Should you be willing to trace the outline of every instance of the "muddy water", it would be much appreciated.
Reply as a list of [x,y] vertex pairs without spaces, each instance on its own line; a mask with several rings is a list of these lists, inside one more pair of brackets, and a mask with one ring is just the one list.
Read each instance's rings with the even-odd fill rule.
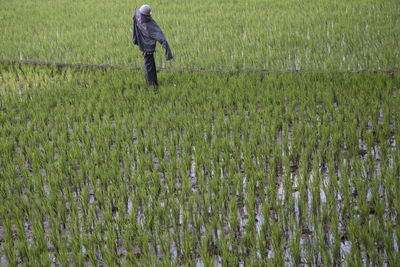
[[[329,186],[331,178],[325,168],[320,167],[318,171],[318,176],[320,180],[321,178],[319,196],[322,203],[327,203],[326,188]],[[189,175],[193,193],[198,193],[196,170],[197,167],[195,162],[194,155],[196,149],[193,145],[191,157]],[[381,151],[377,145],[369,151],[372,156],[375,163],[375,175],[379,177],[382,173]],[[259,235],[262,227],[266,223],[262,213],[262,205],[257,201],[255,211],[255,229]],[[243,233],[245,233],[249,215],[246,207],[244,204],[242,207],[238,207],[239,225]],[[316,227],[312,223],[308,223],[311,233],[305,233],[300,238],[302,259],[307,253],[305,247]],[[340,256],[342,261],[351,253],[352,243],[344,238],[340,244]],[[293,215],[298,223],[300,219],[299,203],[300,194],[298,190],[294,190],[292,194],[294,201]],[[392,153],[396,153],[396,143],[393,136],[391,139],[391,148],[388,152],[388,167],[392,169],[394,165]],[[340,211],[340,206],[343,198],[338,191],[336,202],[337,200],[339,219],[339,228],[344,234],[344,220]],[[146,224],[142,208],[150,208],[148,207],[139,207],[136,214],[136,220],[142,228]],[[285,194],[282,179],[277,179],[280,181],[278,185],[278,201],[282,203],[285,201]],[[180,251],[179,252],[171,237],[171,247],[172,263],[184,252]],[[296,171],[290,174],[293,181],[293,188],[298,189],[300,178]],[[25,222],[25,226],[28,242],[33,242],[33,236],[29,222]],[[313,195],[309,188],[307,190],[307,207],[310,211],[312,207]],[[128,193],[127,208],[129,214],[133,208],[133,201],[132,196]],[[244,198],[247,198],[247,177],[243,174],[243,188]],[[94,191],[89,187],[89,200],[90,204],[96,203]],[[284,252],[288,264],[290,264],[290,250],[289,246],[284,246]],[[397,236],[393,232],[393,243],[396,252],[399,252]],[[364,176],[368,178],[368,171],[367,166],[363,163],[362,170]],[[290,242],[292,237],[290,229],[286,234],[285,242]],[[341,160],[343,165],[352,164],[344,155]],[[7,260],[2,252],[1,263],[2,266],[7,265]],[[216,256],[215,261],[217,265],[222,265],[222,259]],[[340,168],[337,173],[339,180],[339,185],[343,175]],[[274,257],[273,251],[268,248],[267,253],[269,258]],[[196,261],[196,266],[204,266],[200,257]],[[182,208],[180,208],[179,219],[179,224],[182,225]],[[49,195],[49,188],[45,183],[44,190],[47,196]],[[81,250],[83,254],[87,255],[87,249],[82,245]],[[368,188],[367,200],[371,200],[371,190]],[[183,231],[179,229],[170,228],[171,235],[176,231]],[[359,147],[363,150],[367,150],[366,145],[361,143]],[[215,174],[214,165],[212,162],[211,176]],[[311,173],[309,178],[312,182],[316,175]],[[384,190],[381,185],[379,194],[384,195]],[[45,222],[45,230],[49,231],[50,226]],[[327,235],[332,241],[332,233],[328,231]],[[221,177],[225,177],[223,169],[220,169]],[[367,160],[367,155],[363,155],[361,160]],[[152,157],[156,165],[159,159]],[[79,195],[73,191],[77,200],[79,199]],[[50,258],[55,262],[55,256],[52,254]],[[42,169],[42,175],[46,177],[46,173]],[[2,235],[2,228],[0,228],[0,238]],[[121,246],[118,251],[124,251]],[[204,226],[202,226],[203,234],[205,231]],[[79,217],[83,216],[79,210]],[[165,203],[160,203],[163,208]],[[48,244],[49,249],[52,244]],[[366,261],[365,256],[362,260]],[[323,164],[319,162],[319,166]],[[257,252],[258,256],[261,253]],[[158,254],[161,252],[154,252]]]

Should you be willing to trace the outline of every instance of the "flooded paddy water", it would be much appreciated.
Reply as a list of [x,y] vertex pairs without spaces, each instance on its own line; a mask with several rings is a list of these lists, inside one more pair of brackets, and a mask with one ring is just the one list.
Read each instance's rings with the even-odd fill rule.
[[[399,230],[398,224],[399,168],[399,77],[397,73],[275,74],[243,73],[159,73],[164,83],[156,92],[137,83],[141,74],[127,70],[59,70],[43,67],[15,69],[3,66],[0,75],[2,115],[1,141],[2,165],[0,224],[0,252],[2,265],[29,263],[57,265],[72,264],[124,265],[151,264],[210,266],[271,264],[304,265],[390,265],[397,261]],[[29,78],[32,73],[38,73],[36,78]]]

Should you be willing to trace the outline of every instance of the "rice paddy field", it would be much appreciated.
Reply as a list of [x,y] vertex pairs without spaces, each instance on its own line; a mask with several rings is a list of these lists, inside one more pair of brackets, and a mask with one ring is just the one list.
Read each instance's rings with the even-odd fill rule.
[[160,87],[146,87],[141,53],[131,42],[133,10],[145,3],[128,1],[3,0],[0,11],[0,205],[0,266],[7,266],[291,266],[397,266],[400,262],[399,244],[400,236],[400,77],[399,73],[400,41],[400,3],[396,1],[289,0],[279,1],[150,1],[153,15],[169,41],[175,60],[166,62],[160,45],[156,54]]

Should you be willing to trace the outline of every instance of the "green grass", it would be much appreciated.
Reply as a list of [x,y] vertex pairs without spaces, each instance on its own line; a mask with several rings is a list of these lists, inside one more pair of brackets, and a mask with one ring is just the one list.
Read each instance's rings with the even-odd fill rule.
[[0,66],[1,143],[0,218],[2,263],[13,265],[23,262],[29,265],[68,264],[146,265],[151,264],[184,265],[198,262],[231,265],[271,264],[275,265],[308,263],[317,265],[348,264],[394,265],[398,260],[398,201],[400,188],[399,179],[399,114],[400,75],[381,73],[287,73],[283,74],[192,72],[160,72],[161,86],[156,90],[145,87],[143,73],[129,70],[103,70],[7,65]]

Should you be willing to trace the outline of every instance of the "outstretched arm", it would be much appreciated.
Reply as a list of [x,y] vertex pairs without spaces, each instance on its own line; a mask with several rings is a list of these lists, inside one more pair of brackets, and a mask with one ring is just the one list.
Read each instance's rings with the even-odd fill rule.
[[161,44],[162,46],[165,50],[165,56],[167,61],[172,59],[173,57],[168,43],[167,40],[164,40]]
[[154,20],[152,20],[152,22],[148,24],[147,25],[148,28],[147,28],[151,38],[159,42],[161,45],[165,50],[166,61],[167,60],[171,60],[173,57],[168,43],[162,31]]

